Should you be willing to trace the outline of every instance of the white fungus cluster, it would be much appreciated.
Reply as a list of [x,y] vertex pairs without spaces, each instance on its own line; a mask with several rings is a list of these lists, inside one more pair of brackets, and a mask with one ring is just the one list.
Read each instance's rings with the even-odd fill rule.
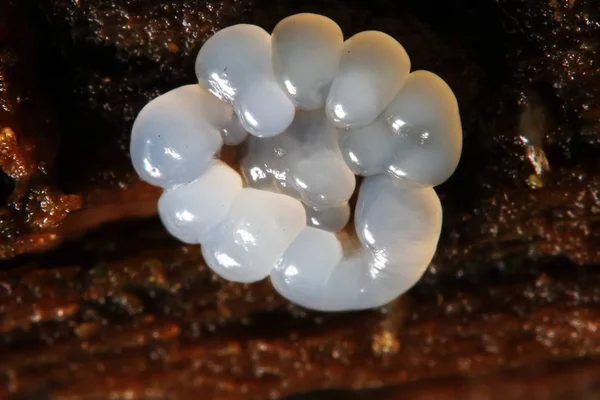
[[[330,311],[365,309],[386,304],[416,284],[433,257],[441,231],[442,209],[433,187],[445,181],[457,166],[463,142],[457,103],[452,91],[440,77],[425,71],[410,72],[410,60],[403,47],[389,35],[374,31],[362,32],[344,41],[340,27],[328,18],[313,14],[298,14],[282,20],[270,35],[260,27],[242,24],[223,29],[207,41],[200,51],[195,65],[199,84],[180,87],[154,99],[139,114],[132,129],[131,154],[133,165],[143,180],[166,189],[158,202],[159,214],[168,231],[183,242],[200,244],[208,267],[227,280],[251,283],[269,277],[277,291],[292,302],[311,309]],[[242,145],[247,149],[240,163],[241,174],[218,159],[222,145]],[[356,187],[356,175],[363,176],[354,213],[354,230],[344,229],[351,214],[348,202]]]

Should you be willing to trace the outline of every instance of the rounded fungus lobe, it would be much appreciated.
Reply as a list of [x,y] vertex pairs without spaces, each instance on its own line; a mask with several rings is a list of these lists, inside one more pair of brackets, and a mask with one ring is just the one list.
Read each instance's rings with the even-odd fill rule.
[[[394,143],[393,159],[387,170],[397,175],[428,186],[436,186],[447,180],[457,167],[462,149],[462,131],[457,101],[450,87],[439,76],[427,71],[416,71],[410,74],[403,88],[382,115],[390,125],[393,133]],[[421,161],[427,159],[427,164]]]
[[345,131],[340,140],[340,146],[344,158],[355,174],[366,176],[387,172],[400,178],[418,183],[425,186],[435,186],[447,180],[456,169],[462,149],[462,131],[456,98],[447,84],[439,76],[427,71],[415,71],[408,76],[405,84],[393,101],[373,123],[365,127]]
[[[410,72],[410,61],[401,44],[386,34],[374,31],[362,32],[345,41],[338,25],[324,16],[302,13],[282,20],[271,34],[253,25],[237,25],[221,30],[205,43],[197,57],[196,72],[199,83],[170,91],[149,103],[139,114],[132,131],[131,147],[132,163],[142,179],[166,189],[159,201],[159,215],[169,233],[187,243],[199,243],[207,265],[218,275],[232,281],[250,283],[269,277],[275,289],[289,300],[304,307],[324,311],[356,310],[381,306],[407,291],[420,279],[434,255],[441,229],[442,209],[433,187],[447,179],[456,168],[462,148],[462,134],[457,102],[450,88],[437,75],[424,71]],[[245,152],[240,161],[240,173],[217,159],[220,146],[244,144]],[[351,230],[345,228],[352,214],[349,203],[356,188],[356,175],[364,176],[359,191]]]
[[342,47],[340,63],[338,73],[333,81],[326,102],[326,110],[329,117],[338,128],[359,128],[367,125],[374,121],[377,117],[392,101],[403,85],[410,71],[410,60],[404,48],[394,39],[390,36],[381,32],[373,31],[367,31],[356,34],[346,41]]
[[277,81],[298,108],[306,110],[314,110],[324,107],[330,85],[337,72],[343,41],[343,34],[339,26],[330,19],[320,15],[306,13],[287,17],[277,24],[272,33],[273,65]]
[[188,85],[173,90],[154,99],[144,107],[135,120],[132,130],[130,152],[133,165],[140,178],[154,185],[167,188],[179,184],[193,181],[202,174],[222,145],[222,139],[219,133],[219,126],[233,115],[230,107],[195,85]]
[[259,138],[250,138],[248,154],[242,163],[242,169],[248,181],[252,182],[262,177],[257,170],[262,169],[270,182],[282,192],[300,198],[308,206],[320,209],[340,205],[350,198],[355,188],[355,177],[344,161],[340,152],[338,142],[338,132],[322,110],[314,111],[299,111],[292,125],[283,133],[267,140]]
[[184,242],[192,244],[203,242],[209,238],[211,232],[227,214],[234,200],[242,189],[242,180],[239,174],[221,161],[214,161],[205,173],[189,184],[181,185],[165,190],[158,201],[158,212],[164,226],[172,235]]
[[285,195],[245,187],[234,200],[232,206],[219,225],[213,230],[210,238],[203,242],[202,252],[207,263],[214,271],[225,278],[239,282],[252,282],[267,278],[273,266],[304,227],[306,216],[301,204],[290,197]]
[[385,172],[387,165],[391,164],[394,156],[394,145],[392,133],[387,122],[383,119],[379,118],[366,127],[342,131],[339,142],[342,155],[345,161],[354,174],[364,176],[369,176]]
[[294,117],[295,109],[293,104],[279,87],[275,78],[272,65],[271,36],[261,28],[253,25],[241,24],[226,28],[218,32],[204,44],[199,53],[196,62],[196,73],[200,86],[209,91],[222,100],[232,105],[243,127],[250,133],[259,137],[274,136],[284,131],[291,123]]
[[279,293],[296,303],[315,310],[330,311],[370,308],[387,303],[414,285],[425,271],[435,252],[441,228],[442,212],[439,200],[433,188],[415,188],[404,181],[385,175],[378,175],[365,179],[361,187],[355,213],[355,223],[357,234],[362,246],[349,256],[344,256],[340,240],[335,234],[311,227],[306,227],[297,240],[283,255],[271,273],[271,280]]

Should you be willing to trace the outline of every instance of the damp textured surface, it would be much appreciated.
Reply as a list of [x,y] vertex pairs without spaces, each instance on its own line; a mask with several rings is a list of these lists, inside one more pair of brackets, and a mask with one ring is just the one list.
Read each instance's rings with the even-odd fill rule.
[[[440,399],[563,399],[598,397],[598,320],[599,292],[600,128],[599,124],[600,74],[596,60],[599,45],[599,14],[594,1],[519,0],[441,3],[437,1],[217,1],[131,1],[115,4],[99,1],[8,1],[0,2],[0,179],[1,188],[0,237],[0,397],[45,399],[51,396],[70,399],[127,397],[195,399],[201,394],[223,399],[291,398],[296,399],[409,399],[426,397]],[[387,32],[404,45],[414,69],[429,69],[444,79],[455,92],[460,108],[465,137],[462,160],[455,174],[437,189],[446,219],[433,265],[416,287],[383,313],[377,311],[330,316],[298,310],[278,296],[268,284],[235,284],[214,278],[192,247],[173,240],[156,218],[160,190],[138,181],[128,158],[129,135],[135,116],[150,99],[193,80],[195,58],[202,43],[217,30],[238,23],[256,24],[270,32],[283,17],[300,12],[316,12],[336,20],[346,35],[373,29]],[[222,155],[226,159],[238,158],[234,151]]]

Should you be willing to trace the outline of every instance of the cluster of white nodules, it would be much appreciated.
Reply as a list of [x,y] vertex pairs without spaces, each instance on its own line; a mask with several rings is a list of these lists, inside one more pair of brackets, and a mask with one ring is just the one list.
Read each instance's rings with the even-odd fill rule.
[[[370,308],[385,304],[414,285],[430,263],[438,242],[442,218],[440,202],[432,187],[446,180],[456,168],[461,151],[462,135],[456,99],[448,86],[436,75],[423,71],[410,72],[410,60],[403,47],[389,35],[374,31],[362,32],[344,41],[340,27],[328,18],[312,14],[300,14],[283,19],[270,34],[255,25],[237,25],[221,30],[204,44],[195,63],[199,84],[181,87],[154,99],[141,111],[134,124],[131,141],[131,157],[136,170],[143,180],[166,189],[159,201],[159,214],[169,233],[187,243],[200,243],[206,263],[220,276],[236,282],[255,282],[269,276],[276,290],[295,303],[317,310],[344,310]],[[222,145],[238,145],[245,142],[245,154],[240,163],[241,175],[218,158]],[[355,174],[363,176],[354,217],[356,238],[342,231],[351,216],[349,201],[356,188]]]
[[345,162],[339,148],[337,130],[326,116],[323,109],[312,111],[299,110],[291,126],[282,134],[269,138],[260,138],[252,137],[248,138],[247,153],[241,163],[242,171],[249,186],[286,194],[300,200],[306,208],[308,224],[333,232],[341,230],[347,223],[351,212],[348,202],[355,189],[355,176]]

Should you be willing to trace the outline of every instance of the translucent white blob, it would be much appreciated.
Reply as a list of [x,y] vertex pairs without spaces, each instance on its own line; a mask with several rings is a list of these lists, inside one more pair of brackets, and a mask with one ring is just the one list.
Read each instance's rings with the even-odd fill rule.
[[392,163],[394,155],[394,137],[387,121],[378,118],[372,123],[362,128],[346,130],[341,131],[339,144],[341,152],[345,161],[354,174],[358,175],[367,176],[385,172],[388,166]]
[[[359,301],[364,294],[364,287],[370,284],[368,257],[365,257],[365,251],[361,250],[346,257],[336,266],[329,277],[327,289],[323,295],[320,310],[325,311],[340,311],[357,310],[380,306],[386,303],[367,306],[365,302]],[[399,291],[397,295],[402,294]]]
[[196,62],[196,74],[201,86],[207,89],[221,99],[233,105],[235,111],[245,129],[251,134],[261,137],[277,135],[285,130],[292,122],[295,112],[294,105],[277,83],[273,73],[272,63],[271,36],[259,26],[240,24],[223,29],[207,40],[199,52]]
[[373,31],[367,31],[356,34],[343,44],[339,70],[333,82],[326,103],[327,114],[338,128],[356,128],[368,125],[389,105],[403,85],[410,71],[410,60],[405,50],[395,39],[381,32]]
[[232,111],[230,106],[220,101],[197,85],[188,85],[173,90],[154,99],[141,110],[133,125],[130,146],[130,152],[133,166],[140,177],[151,184],[167,188],[174,185],[193,181],[205,170],[222,144],[222,139],[219,133],[219,125],[225,124],[232,119]]
[[439,76],[427,71],[415,71],[410,75],[401,91],[383,114],[391,127],[395,137],[394,158],[389,168],[390,172],[424,185],[435,186],[447,180],[457,167],[462,149],[462,130],[457,101],[451,89]]
[[253,282],[266,278],[280,257],[305,226],[306,214],[300,202],[284,195],[245,187],[234,200],[224,220],[211,233],[211,237],[207,240],[202,242],[202,253],[208,266],[219,275],[229,280],[239,282]]
[[346,256],[339,238],[335,234],[307,226],[280,259],[276,267],[270,274],[270,279],[275,289],[284,297],[294,303],[307,308],[320,311],[345,311],[362,309],[359,302],[363,285],[368,284],[368,265],[363,258],[364,251],[359,249],[353,254]]
[[289,170],[288,179],[296,189],[304,203],[313,208],[326,208],[340,205],[346,202],[351,196],[355,188],[356,183],[355,176],[345,163],[340,151],[338,141],[338,132],[326,116],[322,109],[316,111],[299,113],[294,122],[286,132],[297,140],[296,148],[289,152],[287,166]]
[[290,178],[305,204],[315,208],[321,208],[330,207],[342,204],[350,198],[354,190],[355,184],[355,177],[338,154],[332,151],[323,150],[297,160],[290,168]]
[[339,26],[329,18],[320,15],[304,13],[288,17],[279,22],[272,33],[273,63],[276,78],[279,84],[298,107],[307,110],[313,110],[323,107],[332,81],[338,68],[343,38],[343,34]]
[[434,255],[438,243],[442,222],[442,210],[438,196],[431,187],[416,187],[408,182],[386,175],[377,175],[363,179],[355,212],[355,225],[358,238],[369,253],[368,285],[364,285],[360,305],[365,308],[377,306],[390,301],[414,285],[422,276]]
[[368,283],[368,264],[363,261],[363,250],[359,249],[356,253],[345,257],[341,241],[335,234],[307,226],[290,246],[283,255],[270,275],[271,282],[276,290],[284,297],[294,303],[307,308],[320,311],[344,311],[360,309],[359,300],[361,294],[362,286]]
[[280,134],[291,124],[294,117],[295,109],[293,105],[273,79],[262,76],[253,81],[248,83],[244,90],[241,90],[234,104],[234,108],[242,124],[246,130],[256,136],[261,137],[268,137]]
[[306,227],[288,248],[280,259],[270,275],[270,279],[275,289],[283,296],[295,303],[305,307],[318,310],[322,309],[323,298],[329,287],[329,277],[336,266],[343,258],[342,247],[335,234],[311,227]]
[[331,232],[336,232],[342,230],[347,224],[349,220],[351,212],[349,204],[347,202],[340,205],[326,208],[318,209],[306,206],[305,207],[307,218],[307,225]]
[[236,146],[242,143],[246,139],[248,135],[241,122],[237,116],[234,113],[232,117],[228,123],[221,127],[220,131],[224,144],[230,146]]
[[355,211],[355,225],[359,240],[367,247],[379,252],[384,251],[389,254],[405,250],[408,241],[413,249],[422,244],[427,248],[427,252],[433,251],[436,246],[430,246],[433,238],[436,244],[440,230],[442,213],[439,199],[432,188],[416,187],[407,182],[383,175],[364,178]]
[[242,191],[242,180],[239,174],[221,161],[215,161],[199,178],[190,183],[177,186],[166,190],[161,196],[158,203],[159,215],[164,226],[173,236],[186,243],[199,243],[209,238],[212,229],[224,219],[234,199]]
[[387,171],[394,176],[412,181],[424,186],[435,186],[447,180],[454,171],[458,163],[462,149],[462,131],[456,98],[446,83],[435,74],[425,71],[417,71],[410,74],[403,88],[389,106],[374,122],[363,128],[349,130],[340,137],[340,147],[345,160],[354,173],[366,176]]
[[412,287],[424,273],[434,254],[440,234],[442,218],[440,201],[432,188],[416,188],[386,174],[365,178],[361,187],[355,215],[355,225],[361,245],[350,251],[342,252],[342,244],[335,235],[315,228],[307,227],[282,256],[271,275],[271,281],[278,292],[293,302],[308,308],[324,311],[339,311],[372,308],[386,304]]
[[294,137],[285,132],[277,136],[266,138],[249,137],[247,141],[247,150],[246,155],[241,161],[241,168],[245,179],[250,187],[267,190],[279,191],[279,188],[289,186],[287,182],[288,166],[286,160],[289,160],[290,154],[297,146],[298,142]]
[[351,196],[355,187],[355,177],[342,158],[337,139],[338,133],[321,109],[317,111],[302,111],[298,113],[292,125],[282,134],[271,138],[251,138],[248,142],[248,152],[242,163],[242,170],[250,186],[270,190],[274,190],[301,198],[304,203],[310,207],[323,209],[344,204]]

